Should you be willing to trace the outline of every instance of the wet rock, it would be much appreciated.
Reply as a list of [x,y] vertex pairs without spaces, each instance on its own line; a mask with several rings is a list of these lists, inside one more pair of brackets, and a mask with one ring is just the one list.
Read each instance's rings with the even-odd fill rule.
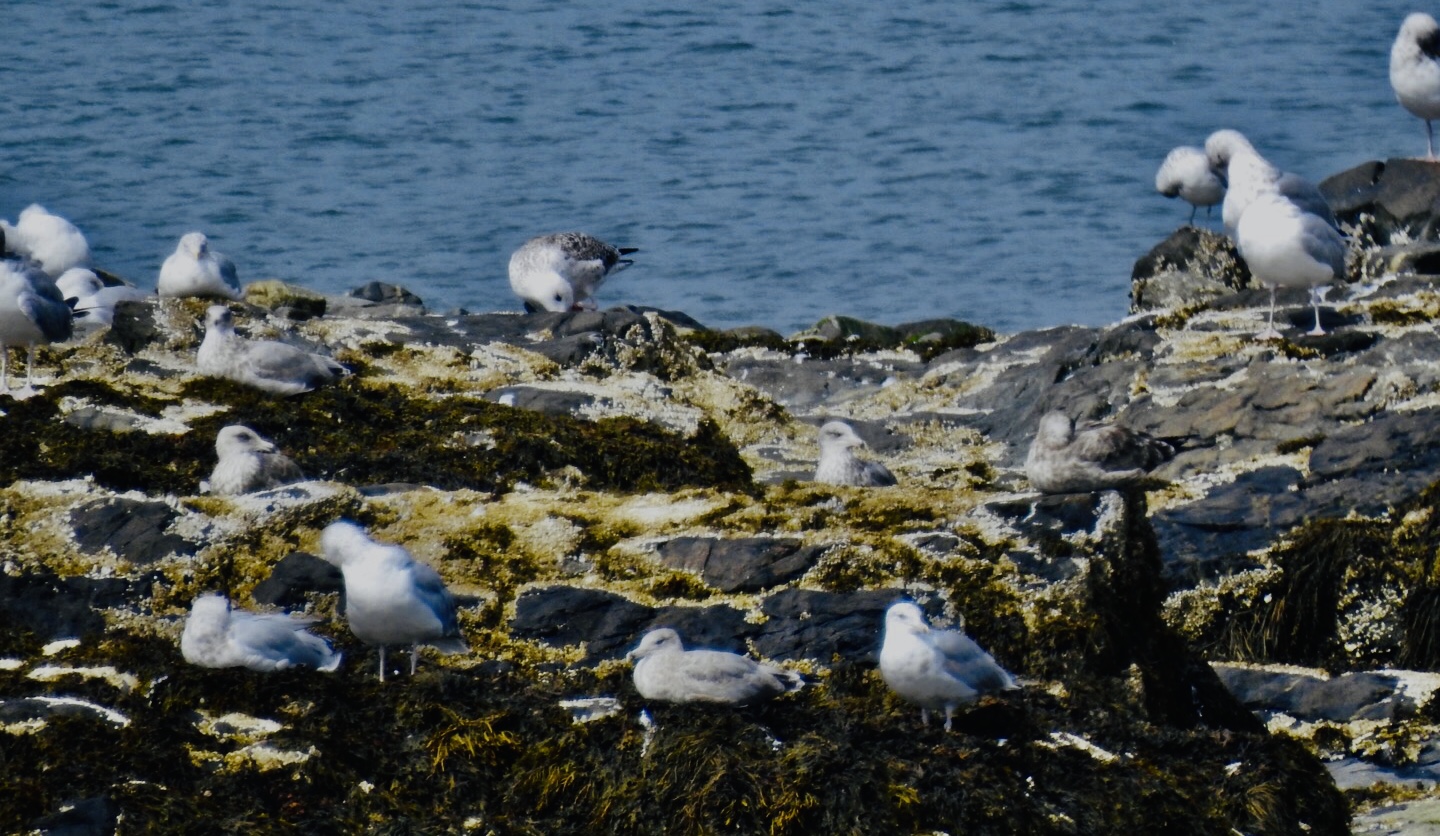
[[1388,720],[1413,714],[1416,708],[1413,701],[1400,692],[1397,677],[1371,672],[1348,673],[1328,678],[1318,675],[1273,671],[1257,668],[1221,664],[1215,666],[1217,673],[1230,691],[1248,707],[1257,711],[1282,712],[1302,720],[1344,723],[1356,720]]
[[1381,244],[1389,244],[1398,240],[1435,240],[1436,204],[1440,197],[1440,163],[1417,159],[1393,159],[1368,162],[1321,181],[1320,187],[1340,221],[1360,225],[1371,239]]
[[410,308],[423,308],[423,301],[419,296],[400,286],[378,281],[372,281],[352,290],[347,295],[352,298],[380,306]]
[[1201,304],[1249,286],[1251,279],[1249,271],[1229,238],[1221,233],[1193,226],[1186,226],[1177,230],[1136,262],[1132,271],[1131,311],[1177,308]]
[[890,605],[907,597],[902,590],[879,590],[850,593],[839,593],[814,590],[787,589],[768,596],[761,607],[767,618],[754,639],[755,650],[767,657],[777,659],[814,659],[826,664],[836,657],[849,661],[877,664],[881,630],[885,611]]
[[142,501],[119,497],[112,497],[77,507],[70,512],[70,523],[74,531],[77,544],[82,551],[93,554],[108,548],[118,557],[136,564],[145,564],[173,555],[194,555],[198,549],[198,545],[167,531],[171,523],[181,515],[165,502]]
[[824,553],[825,547],[804,545],[800,539],[762,537],[736,538],[681,537],[661,543],[657,548],[657,557],[660,562],[673,568],[699,574],[707,584],[727,593],[758,591],[789,582],[804,574]]
[[308,595],[343,591],[343,578],[340,570],[333,565],[315,556],[302,552],[292,552],[279,560],[272,569],[269,576],[255,587],[252,596],[257,603],[289,610],[302,608],[306,604]]

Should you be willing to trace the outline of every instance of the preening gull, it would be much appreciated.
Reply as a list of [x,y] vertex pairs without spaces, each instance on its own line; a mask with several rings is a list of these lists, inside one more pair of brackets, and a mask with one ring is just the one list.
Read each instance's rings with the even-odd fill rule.
[[622,257],[634,252],[637,248],[617,248],[585,233],[564,232],[539,236],[528,240],[512,254],[509,264],[509,279],[512,289],[525,303],[527,311],[564,311],[597,308],[593,295],[608,276],[629,266],[634,261]]
[[1411,113],[1425,122],[1427,137],[1427,159],[1435,159],[1432,121],[1440,117],[1440,27],[1431,15],[1417,12],[1407,16],[1403,22],[1391,49],[1389,71],[1390,83],[1400,104]]
[[1141,479],[1151,470],[1173,457],[1175,449],[1169,443],[1113,424],[1087,424],[1077,428],[1067,414],[1053,410],[1042,417],[1035,437],[1029,449],[1025,465],[1027,476],[1033,488],[1045,494],[1090,492],[1124,487]]
[[65,271],[56,281],[56,285],[65,299],[72,304],[74,324],[77,329],[95,329],[112,325],[114,320],[115,306],[124,301],[143,301],[152,297],[150,293],[128,285],[108,285],[93,271],[86,268],[76,267]]
[[1333,227],[1336,223],[1332,210],[1318,187],[1296,174],[1282,171],[1263,158],[1243,134],[1230,128],[1213,132],[1207,139],[1205,149],[1212,167],[1226,175],[1227,188],[1222,207],[1222,217],[1226,233],[1234,238],[1240,220],[1249,204],[1261,193],[1277,193],[1286,197],[1304,210],[1316,215]]
[[217,464],[209,479],[209,491],[219,495],[238,495],[302,481],[304,477],[298,466],[289,458],[278,451],[273,443],[248,427],[241,425],[230,425],[220,429],[216,439]]
[[419,645],[428,645],[446,653],[467,652],[469,648],[459,631],[455,602],[439,575],[427,565],[416,562],[403,547],[375,542],[358,526],[346,520],[330,524],[322,533],[321,544],[324,559],[340,568],[343,574],[345,594],[345,615],[354,634],[365,643],[378,646],[380,681],[385,679],[385,650],[388,645],[412,645],[410,673],[415,674]]
[[196,597],[179,643],[183,657],[192,664],[213,668],[243,667],[253,670],[267,672],[302,666],[330,672],[338,668],[342,657],[323,639],[304,630],[316,620],[273,614],[258,614],[232,608],[228,599],[218,593]]
[[9,393],[8,376],[9,347],[27,346],[28,350],[26,382],[23,392],[33,390],[33,370],[35,345],[67,340],[72,334],[72,311],[53,281],[41,271],[22,262],[0,260],[0,393]]
[[625,658],[635,661],[633,680],[638,692],[646,699],[673,702],[702,702],[741,705],[764,700],[801,688],[804,682],[797,673],[758,663],[748,657],[725,651],[699,649],[686,651],[677,632],[669,627],[649,631]]
[[1271,291],[1268,327],[1257,335],[1257,339],[1273,339],[1281,336],[1274,326],[1275,294],[1279,286],[1309,288],[1316,326],[1308,334],[1323,335],[1319,312],[1320,287],[1345,274],[1346,243],[1339,233],[1323,219],[1304,210],[1279,194],[1261,194],[1252,202],[1241,219],[1236,237],[1237,247],[1254,277]]
[[79,229],[68,220],[47,210],[39,204],[32,204],[20,213],[14,226],[0,219],[0,231],[3,231],[5,245],[11,252],[35,262],[44,273],[52,278],[57,277],[70,268],[89,264],[91,256],[87,241]]
[[292,395],[309,391],[346,373],[346,369],[333,359],[272,340],[249,340],[235,334],[232,313],[223,305],[213,305],[207,309],[205,336],[197,353],[197,367],[202,374],[229,379],[276,395]]
[[819,429],[820,456],[814,481],[829,484],[864,486],[894,486],[898,481],[884,465],[860,459],[853,452],[854,448],[867,446],[850,425],[842,421],[829,421]]
[[208,238],[202,232],[190,232],[181,237],[175,250],[162,264],[157,285],[158,294],[163,297],[187,297],[241,299],[243,294],[234,263],[223,255],[210,249]]
[[1199,206],[1205,206],[1209,217],[1210,208],[1225,198],[1225,182],[1211,166],[1209,159],[1204,150],[1193,146],[1179,146],[1169,152],[1157,172],[1155,185],[1158,192],[1168,198],[1180,197],[1192,205],[1192,210],[1187,224],[1193,225],[1196,212]]
[[1019,688],[1012,676],[997,664],[994,658],[960,630],[943,630],[928,626],[921,609],[913,603],[901,602],[891,606],[886,613],[883,641],[879,659],[880,672],[887,685],[902,698],[922,706],[922,723],[928,724],[930,709],[945,710],[945,731],[950,731],[955,708],[974,702],[985,694]]

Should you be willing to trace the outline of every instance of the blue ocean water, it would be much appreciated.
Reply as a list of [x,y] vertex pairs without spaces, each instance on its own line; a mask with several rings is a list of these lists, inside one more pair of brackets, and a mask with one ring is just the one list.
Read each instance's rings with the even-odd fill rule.
[[99,265],[149,287],[180,234],[199,228],[238,264],[242,280],[276,277],[336,293],[375,279],[406,285],[435,309],[515,310],[505,273],[509,253],[531,234],[577,228],[642,252],[601,291],[601,305],[629,302],[682,310],[715,328],[755,323],[790,332],[833,312],[889,323],[940,316],[958,317],[1007,331],[1067,323],[1102,324],[1125,314],[1132,261],[1186,219],[1188,207],[1153,192],[1154,170],[1172,145],[1199,144],[1216,127],[1240,128],[1272,162],[1317,180],[1368,159],[1423,154],[1424,127],[1395,104],[1387,79],[1388,48],[1410,4],[1349,2],[1160,4],[1145,0],[1097,0],[1082,4],[935,0],[786,4],[769,0],[558,2],[393,2],[8,0],[4,9],[5,60],[0,62],[0,214],[11,219],[32,200],[72,219],[88,234]]

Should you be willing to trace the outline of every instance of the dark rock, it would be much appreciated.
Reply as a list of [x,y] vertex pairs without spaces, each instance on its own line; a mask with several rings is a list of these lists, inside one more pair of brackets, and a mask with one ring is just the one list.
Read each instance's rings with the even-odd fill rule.
[[881,362],[871,359],[855,359],[809,360],[802,364],[789,357],[759,358],[745,356],[722,360],[722,370],[726,375],[756,388],[777,402],[790,408],[803,409],[879,391],[888,380],[916,376],[923,371],[924,364],[917,362]]
[[1381,276],[1389,274],[1417,274],[1427,276],[1440,276],[1440,244],[1429,242],[1417,242],[1389,246],[1366,250],[1363,255],[1362,274],[1370,276]]
[[880,422],[859,420],[850,418],[834,418],[829,415],[805,419],[806,422],[818,427],[831,420],[842,420],[853,428],[869,449],[878,453],[890,453],[906,449],[912,445],[912,440],[909,436],[895,431]]
[[516,614],[510,625],[511,633],[518,638],[539,640],[554,646],[568,646],[586,643],[589,660],[617,658],[630,649],[629,645],[653,616],[653,609],[607,591],[564,586],[552,586],[527,590],[516,601]]
[[1398,413],[1388,413],[1363,424],[1336,429],[1312,450],[1309,462],[1312,481],[1379,471],[1435,470],[1440,461],[1440,409]]
[[1437,201],[1440,201],[1440,162],[1414,159],[1390,159],[1382,163],[1368,162],[1322,181],[1320,187],[1341,222],[1359,225],[1368,238],[1383,245],[1401,241],[1434,240],[1435,234]]
[[103,340],[106,344],[115,345],[128,354],[133,354],[162,338],[162,331],[155,321],[156,303],[149,301],[122,301],[115,306],[112,325],[104,334]]
[[1248,286],[1251,281],[1249,271],[1229,238],[1217,232],[1192,226],[1184,226],[1135,262],[1132,272],[1131,311],[1185,307],[1204,303]]
[[155,576],[146,576],[139,579],[70,577],[65,579],[47,571],[21,575],[0,574],[0,621],[33,634],[42,641],[77,637],[102,631],[106,625],[98,609],[109,607],[123,607],[150,595]]
[[488,391],[484,396],[487,400],[513,407],[533,410],[548,414],[578,416],[582,410],[596,403],[595,396],[582,392],[547,389],[530,386],[519,385],[502,387]]
[[660,562],[670,567],[699,574],[706,583],[726,593],[757,591],[789,582],[803,575],[825,551],[824,547],[804,545],[800,539],[759,537],[730,539],[698,537],[681,537],[659,544],[656,554]]
[[423,307],[423,300],[417,295],[405,288],[397,285],[376,281],[371,281],[360,287],[350,290],[348,296],[381,305],[400,305],[414,307]]
[[768,620],[760,626],[753,645],[762,656],[777,659],[795,659],[806,658],[829,664],[835,656],[853,662],[877,663],[885,610],[892,604],[907,597],[902,590],[883,590],[842,593],[795,589],[786,589],[767,597],[761,607]]
[[1393,676],[1370,672],[1349,673],[1331,678],[1302,674],[1267,671],[1260,669],[1222,665],[1217,667],[1217,673],[1230,691],[1250,709],[1282,712],[1306,721],[1322,720],[1342,723],[1357,720],[1388,720],[1414,713],[1414,701],[1398,693],[1398,680]]
[[289,609],[304,607],[308,594],[338,592],[343,591],[343,575],[337,567],[315,556],[302,552],[291,552],[275,564],[269,576],[255,587],[252,596],[257,603]]
[[113,497],[74,508],[69,515],[79,549],[92,555],[108,547],[118,556],[133,563],[146,564],[173,554],[188,556],[196,554],[198,545],[164,530],[180,515],[165,502],[143,501]]
[[646,631],[663,627],[669,627],[676,630],[687,648],[703,648],[725,650],[742,654],[747,654],[746,638],[754,632],[755,627],[746,623],[745,613],[730,606],[712,606],[708,607],[664,607],[655,612],[654,616],[629,639],[625,647],[626,652],[637,643]]
[[44,836],[113,836],[116,831],[120,810],[119,805],[111,799],[102,796],[85,799],[66,806],[69,808],[34,821],[32,827]]

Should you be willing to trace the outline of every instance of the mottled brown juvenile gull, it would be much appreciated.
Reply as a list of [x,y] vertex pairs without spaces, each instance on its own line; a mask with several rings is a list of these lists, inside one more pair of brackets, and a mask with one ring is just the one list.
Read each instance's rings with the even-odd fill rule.
[[597,308],[593,296],[608,276],[629,266],[634,261],[622,257],[634,252],[637,248],[618,248],[585,233],[564,232],[539,236],[528,240],[512,254],[508,269],[511,288],[524,302],[527,311],[565,311]]
[[185,625],[180,644],[182,655],[191,664],[213,668],[243,667],[264,672],[300,667],[311,667],[330,673],[338,668],[342,657],[323,639],[304,630],[316,620],[275,614],[258,614],[232,608],[228,599],[218,594],[207,594],[195,599]]
[[34,262],[44,273],[52,278],[58,277],[70,268],[89,265],[91,256],[88,243],[79,229],[67,219],[52,213],[39,204],[32,204],[20,213],[14,226],[0,219],[0,229],[7,249]]
[[11,393],[8,383],[8,360],[10,347],[26,346],[28,350],[26,382],[22,392],[33,393],[33,371],[35,346],[69,339],[72,333],[72,312],[54,282],[37,268],[23,262],[0,260],[0,393]]
[[1169,443],[1113,424],[1089,424],[1076,428],[1071,418],[1058,410],[1042,416],[1036,436],[1029,449],[1025,466],[1027,476],[1033,488],[1047,494],[1088,492],[1125,487],[1141,479],[1151,470],[1174,456],[1174,449]]
[[699,702],[741,705],[768,699],[801,688],[804,682],[797,673],[758,663],[747,657],[726,651],[685,649],[677,632],[669,628],[660,628],[647,633],[626,658],[636,661],[632,679],[638,692],[646,699],[671,702]]
[[819,483],[861,486],[894,486],[898,481],[884,465],[860,459],[852,452],[855,448],[867,446],[850,425],[842,421],[831,421],[824,424],[819,431],[820,456],[814,480]]
[[1333,227],[1336,223],[1332,210],[1318,187],[1296,174],[1282,171],[1259,154],[1244,135],[1232,129],[1214,131],[1207,139],[1205,149],[1212,168],[1225,174],[1227,187],[1222,207],[1222,217],[1226,233],[1234,239],[1241,218],[1249,205],[1261,194],[1271,193],[1283,195],[1304,210],[1317,216]]
[[273,443],[248,427],[241,425],[230,425],[220,429],[216,439],[217,463],[209,479],[208,485],[211,492],[220,495],[238,495],[303,481],[304,477],[298,466],[289,458],[278,451]]
[[1237,248],[1255,278],[1270,290],[1270,307],[1267,328],[1257,334],[1257,339],[1278,339],[1282,335],[1274,327],[1276,291],[1279,286],[1308,288],[1315,317],[1315,327],[1308,333],[1313,336],[1324,335],[1319,312],[1320,288],[1345,275],[1347,246],[1340,234],[1322,219],[1278,194],[1262,194],[1253,201],[1241,219],[1236,235]]
[[190,232],[181,237],[174,252],[163,263],[159,275],[157,287],[158,294],[163,297],[185,297],[241,299],[243,294],[235,266],[228,258],[210,248],[207,236],[200,232]]
[[1193,146],[1179,146],[1169,152],[1157,172],[1155,185],[1158,192],[1168,198],[1180,197],[1192,205],[1192,210],[1187,223],[1193,225],[1197,208],[1205,205],[1208,217],[1212,206],[1222,201],[1225,195],[1225,182],[1212,167],[1204,150]]
[[928,625],[920,608],[913,603],[901,602],[891,606],[886,613],[883,640],[879,662],[881,676],[894,693],[922,707],[922,723],[929,724],[929,710],[943,710],[945,714],[944,730],[951,731],[953,714],[957,708],[974,702],[985,694],[1018,688],[1012,676],[997,664],[993,657],[960,630],[935,629]]
[[197,353],[197,368],[202,374],[229,379],[276,395],[292,395],[309,391],[346,373],[346,369],[333,359],[272,340],[250,340],[235,334],[232,313],[224,305],[213,305],[207,311],[205,336]]
[[1427,134],[1427,159],[1435,159],[1432,120],[1440,119],[1440,27],[1431,15],[1418,12],[1406,16],[1391,49],[1389,71],[1390,82],[1399,103],[1412,114],[1424,121]]
[[324,559],[341,569],[344,581],[345,616],[353,633],[362,641],[379,647],[379,678],[383,683],[385,676],[385,650],[388,645],[411,645],[410,674],[415,675],[419,645],[428,645],[444,653],[467,652],[469,648],[459,631],[455,601],[440,577],[431,567],[415,561],[403,547],[375,542],[358,526],[346,520],[330,524],[322,533],[321,544]]

